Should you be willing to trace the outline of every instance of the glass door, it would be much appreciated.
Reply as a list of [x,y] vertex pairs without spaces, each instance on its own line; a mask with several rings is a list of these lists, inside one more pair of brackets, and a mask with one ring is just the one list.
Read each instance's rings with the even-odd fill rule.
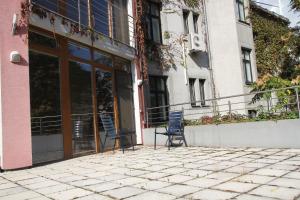
[[[125,71],[116,71],[116,87],[118,99],[118,100],[119,122],[121,130],[126,133],[134,133],[135,131],[135,122],[134,109],[133,96],[133,92],[131,74]],[[130,137],[129,137],[125,139],[124,144],[129,145],[131,144]],[[133,141],[135,144],[135,138],[137,137],[134,137],[134,141]]]
[[29,51],[29,56],[30,84],[31,118],[33,163],[35,164],[45,162],[62,159],[64,156],[62,126],[62,120],[60,99],[60,71],[59,58],[38,52],[33,51]]
[[69,62],[70,80],[71,102],[72,135],[72,139],[73,155],[89,153],[90,152],[95,152],[95,142],[93,120],[93,106],[92,75],[92,66],[88,64],[72,61]]
[[97,112],[98,116],[98,124],[99,130],[100,140],[103,146],[105,140],[105,147],[106,148],[101,150],[107,150],[112,148],[114,143],[113,142],[112,138],[107,138],[105,139],[105,132],[101,121],[100,114],[101,113],[105,113],[110,115],[114,123],[115,121],[114,107],[113,86],[113,79],[112,72],[105,71],[101,69],[97,68],[95,69],[96,91]]

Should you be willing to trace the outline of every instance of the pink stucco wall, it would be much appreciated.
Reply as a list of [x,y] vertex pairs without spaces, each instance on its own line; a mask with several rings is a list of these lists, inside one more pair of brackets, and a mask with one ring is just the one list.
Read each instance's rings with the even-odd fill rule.
[[[0,31],[0,51],[1,81],[2,113],[2,159],[1,168],[6,169],[13,169],[25,167],[32,165],[32,152],[31,139],[30,116],[30,102],[29,77],[28,54],[28,47],[26,39],[27,30],[26,26],[19,28],[17,34],[13,36],[11,32],[13,14],[15,13],[20,15],[20,9],[22,0],[0,0],[0,22],[1,26]],[[17,51],[21,54],[22,62],[18,64],[14,64],[9,61],[9,56],[11,51]]]

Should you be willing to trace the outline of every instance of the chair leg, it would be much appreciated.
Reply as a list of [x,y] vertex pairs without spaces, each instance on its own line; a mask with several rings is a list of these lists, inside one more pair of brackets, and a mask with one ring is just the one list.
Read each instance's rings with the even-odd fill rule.
[[182,133],[182,137],[185,144],[185,147],[188,147],[185,137],[184,133]]
[[105,147],[107,136],[106,134],[104,142],[102,146],[102,152],[106,151],[105,150]]
[[124,155],[124,148],[122,140],[122,139],[121,135],[119,139],[123,153]]
[[130,137],[131,135],[131,142],[133,150],[134,151],[135,150],[134,147],[133,138],[131,133]]
[[116,137],[114,140],[113,152],[115,152],[116,141]]
[[155,133],[154,146],[154,150],[156,150],[156,133]]
[[168,150],[170,150],[171,142],[171,137],[169,133],[168,135]]

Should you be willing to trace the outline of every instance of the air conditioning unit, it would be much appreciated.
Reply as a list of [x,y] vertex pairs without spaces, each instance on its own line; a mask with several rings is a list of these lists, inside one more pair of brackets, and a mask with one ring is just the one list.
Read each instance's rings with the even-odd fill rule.
[[188,35],[190,36],[189,39],[189,49],[190,53],[196,52],[203,51],[203,46],[202,48],[203,43],[202,40],[202,36],[200,34],[192,33]]

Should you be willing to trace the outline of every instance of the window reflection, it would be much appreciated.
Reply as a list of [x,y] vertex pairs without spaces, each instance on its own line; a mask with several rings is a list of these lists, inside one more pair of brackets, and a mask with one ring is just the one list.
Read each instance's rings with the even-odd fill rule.
[[[65,4],[66,8],[67,16],[68,17],[76,22],[79,22],[80,20],[80,24],[87,26],[88,24],[88,8],[87,1],[85,0],[67,0]],[[80,13],[79,11],[80,9]]]
[[[109,115],[110,115],[114,122],[114,104],[113,91],[112,78],[112,74],[111,72],[107,72],[100,69],[96,69],[95,71],[96,87],[97,107],[98,114],[99,118],[101,116],[99,114],[104,112],[105,113]],[[99,131],[100,137],[102,142],[104,142],[105,138],[105,134],[101,119],[98,121]],[[105,146],[107,149],[112,147],[113,145],[113,140],[107,140]]]
[[46,36],[33,32],[30,31],[29,34],[29,44],[35,44],[44,46],[52,48],[56,48],[57,46],[56,40],[54,38],[47,36]]
[[58,1],[60,0],[32,0],[32,2],[37,4],[48,9],[52,11],[58,12]]
[[120,69],[129,73],[131,72],[131,62],[127,60],[117,57],[116,59],[115,57],[114,67]]
[[77,57],[87,60],[91,60],[91,56],[90,49],[86,47],[81,46],[73,43],[69,43],[68,46],[68,50],[71,55]]
[[95,143],[93,129],[93,115],[92,92],[91,76],[92,68],[90,65],[82,63],[70,61],[69,63],[70,77],[71,101],[71,109],[73,129],[73,154],[78,154],[96,150],[95,149]]
[[110,56],[97,51],[94,51],[94,61],[101,64],[105,65],[109,67],[112,67],[113,65],[112,57]]
[[31,108],[32,130],[32,135],[43,135],[56,134],[61,133],[61,119],[60,96],[60,80],[59,63],[59,59],[56,57],[30,51],[29,54],[30,68],[29,66],[30,76],[30,94]]
[[108,11],[108,5],[107,0],[98,0],[96,1],[92,1],[92,10],[94,26],[95,30],[107,36],[109,36],[109,30]]
[[97,98],[98,112],[112,112],[114,111],[113,106],[113,100],[112,81],[112,73],[110,72],[106,72],[102,70],[98,69],[97,68],[95,72],[96,78],[96,90]]

